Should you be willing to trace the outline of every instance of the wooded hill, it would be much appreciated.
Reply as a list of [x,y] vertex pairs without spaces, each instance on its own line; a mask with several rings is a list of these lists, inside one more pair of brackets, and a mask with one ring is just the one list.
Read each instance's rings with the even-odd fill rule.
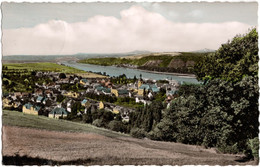
[[205,56],[209,53],[199,53],[185,52],[181,52],[179,53],[152,53],[133,56],[129,56],[117,58],[113,57],[107,58],[91,58],[77,61],[80,63],[92,64],[96,65],[109,66],[119,66],[135,68],[146,70],[164,72],[172,72],[189,73],[193,73],[194,69],[194,65],[198,62]]

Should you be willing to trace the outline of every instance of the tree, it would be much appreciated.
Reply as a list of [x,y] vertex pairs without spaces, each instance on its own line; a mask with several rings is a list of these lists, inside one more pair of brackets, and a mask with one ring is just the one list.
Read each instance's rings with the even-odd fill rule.
[[126,124],[125,126],[121,121],[113,120],[108,124],[108,128],[114,131],[121,132],[126,132],[127,130]]
[[137,80],[136,75],[134,75],[133,82],[135,83]]
[[65,79],[66,78],[66,74],[64,73],[60,73],[59,76],[60,79]]
[[92,123],[93,121],[91,111],[92,110],[88,109],[87,110],[85,114],[84,113],[82,119],[84,123]]
[[74,116],[76,116],[78,112],[80,112],[82,107],[80,102],[76,101],[72,106],[72,107],[71,111],[72,109],[71,114]]
[[61,94],[58,94],[57,96],[57,100],[56,101],[60,103],[61,102],[66,98],[66,97]]
[[195,65],[195,73],[199,81],[200,80],[205,80],[203,81],[211,80],[215,78],[225,79],[226,80],[236,82],[240,81],[244,76],[258,76],[258,34],[255,27],[248,34],[242,35],[238,35],[231,40],[233,41],[228,41],[227,43],[222,45],[216,52],[208,55],[201,61]]

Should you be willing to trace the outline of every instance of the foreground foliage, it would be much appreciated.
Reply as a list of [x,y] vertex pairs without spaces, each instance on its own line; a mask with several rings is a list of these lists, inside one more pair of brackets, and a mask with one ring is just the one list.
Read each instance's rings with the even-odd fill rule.
[[[216,147],[223,152],[235,153],[242,152],[251,157],[258,157],[259,140],[258,137],[258,128],[259,124],[258,119],[259,114],[258,107],[259,90],[258,87],[258,40],[258,35],[256,29],[252,29],[249,33],[243,36],[237,36],[230,42],[221,46],[217,52],[206,57],[205,60],[196,66],[197,78],[205,82],[201,85],[181,85],[179,92],[179,97],[173,101],[169,109],[165,110],[161,120],[158,122],[151,120],[149,114],[140,120],[144,114],[132,119],[139,128],[132,131],[132,135],[139,137],[145,136],[157,140],[172,141],[190,144],[203,145],[206,147]],[[155,126],[143,126],[146,119],[153,122]]]
[[216,52],[204,57],[203,61],[200,61],[195,67],[195,73],[199,80],[208,80],[212,79],[217,78],[234,82],[240,81],[243,77],[248,76],[258,76],[258,34],[255,28],[245,35],[238,35],[234,37],[232,41],[228,41],[227,43],[222,45]]
[[254,150],[256,150],[254,144],[248,145],[249,140],[254,139],[258,136],[258,125],[259,127],[258,117],[259,113],[258,108],[258,101],[259,95],[257,69],[258,58],[257,53],[258,49],[257,44],[258,35],[254,28],[247,35],[235,37],[232,41],[225,44],[214,54],[208,56],[206,60],[197,66],[198,78],[206,81],[205,85],[197,86],[186,86],[186,90],[180,90],[180,97],[174,101],[162,120],[155,129],[154,137],[158,139],[174,141],[192,144],[201,144],[207,147],[218,147],[220,151],[234,153],[243,152],[249,155],[256,154]]

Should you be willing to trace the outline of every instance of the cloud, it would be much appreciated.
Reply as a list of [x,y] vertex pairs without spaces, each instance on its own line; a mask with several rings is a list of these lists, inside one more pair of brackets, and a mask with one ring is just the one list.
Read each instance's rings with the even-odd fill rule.
[[202,18],[204,14],[201,10],[192,10],[192,11],[188,13],[188,16],[196,18]]
[[205,48],[215,49],[219,48],[221,44],[232,38],[237,34],[246,32],[250,26],[246,24],[238,22],[210,23],[175,23],[168,20],[158,13],[150,12],[139,6],[133,6],[126,10],[122,10],[120,14],[121,18],[99,15],[93,17],[84,22],[70,23],[60,20],[52,20],[46,23],[37,25],[32,28],[4,29],[2,38],[3,44],[3,55],[26,54],[42,55],[55,54],[95,53],[105,53],[126,52],[136,50],[146,50],[159,52],[162,51],[190,51]]

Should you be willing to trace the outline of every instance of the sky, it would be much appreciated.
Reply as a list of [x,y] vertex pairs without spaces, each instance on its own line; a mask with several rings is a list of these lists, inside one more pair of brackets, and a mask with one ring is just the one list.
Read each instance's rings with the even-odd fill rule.
[[2,5],[2,55],[61,55],[83,53],[122,53],[134,51],[168,52],[189,51],[193,51],[206,48],[215,50],[238,34],[245,34],[251,28],[257,26],[257,9],[258,7],[256,2],[226,2],[210,3],[206,2],[198,3],[151,2],[139,3],[135,2],[113,3],[96,2],[92,3],[10,3],[4,2]]

